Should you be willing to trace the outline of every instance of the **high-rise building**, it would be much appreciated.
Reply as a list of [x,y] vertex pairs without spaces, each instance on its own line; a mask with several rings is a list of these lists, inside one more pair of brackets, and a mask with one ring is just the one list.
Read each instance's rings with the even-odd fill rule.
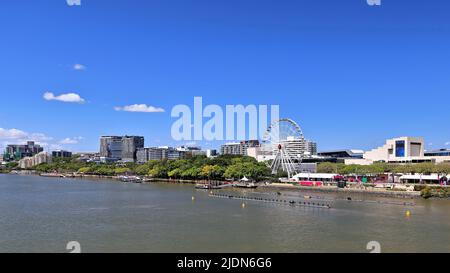
[[122,151],[121,160],[125,162],[135,162],[137,158],[137,149],[145,147],[144,146],[144,137],[138,136],[124,136],[122,139]]
[[110,159],[117,160],[121,160],[125,162],[135,162],[137,158],[137,150],[144,147],[144,137],[140,136],[102,136],[100,139],[100,157]]
[[118,136],[102,136],[100,139],[100,157],[119,159],[121,159],[122,153],[122,137]]
[[40,145],[36,145],[34,141],[28,141],[27,144],[23,145],[8,145],[5,150],[4,156],[4,160],[6,161],[15,160],[19,160],[24,158],[33,156],[45,150]]
[[259,147],[260,145],[259,141],[257,140],[247,140],[249,141],[244,141],[233,143],[227,143],[221,146],[221,154],[224,155],[241,155],[246,156],[247,154],[247,149],[253,147]]

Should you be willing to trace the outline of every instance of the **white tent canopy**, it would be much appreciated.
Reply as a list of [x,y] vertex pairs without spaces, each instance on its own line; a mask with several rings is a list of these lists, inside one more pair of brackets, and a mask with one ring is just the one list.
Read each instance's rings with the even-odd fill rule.
[[400,177],[400,180],[439,180],[440,176],[436,174],[428,175],[423,175],[417,174],[415,175],[404,175]]
[[296,175],[292,178],[299,179],[332,179],[336,176],[338,176],[338,174],[317,173],[316,173],[300,173]]

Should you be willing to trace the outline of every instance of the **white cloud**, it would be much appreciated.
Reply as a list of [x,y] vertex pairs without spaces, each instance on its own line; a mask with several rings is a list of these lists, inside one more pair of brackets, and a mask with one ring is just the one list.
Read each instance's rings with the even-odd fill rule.
[[0,128],[0,139],[3,140],[13,140],[26,138],[28,134],[26,132],[16,129],[8,129]]
[[67,5],[72,6],[81,6],[81,0],[66,0]]
[[61,150],[63,149],[61,145],[57,144],[51,144],[48,146],[47,144],[46,148],[47,146],[50,150],[54,151],[52,150]]
[[28,137],[31,140],[33,140],[37,142],[49,141],[53,140],[53,138],[45,135],[46,134],[38,133],[31,133],[33,134],[29,134]]
[[74,64],[73,67],[74,70],[86,70],[86,66],[82,64]]
[[48,101],[52,101],[52,100],[64,102],[75,103],[84,103],[85,101],[81,96],[75,93],[71,93],[63,94],[56,96],[51,92],[45,92],[43,96],[44,99]]
[[84,139],[83,137],[75,137],[71,138],[66,138],[60,141],[59,144],[65,145],[78,144],[79,142],[80,141]]
[[16,144],[24,143],[27,141],[34,141],[40,144],[44,143],[47,141],[51,141],[53,138],[41,133],[29,133],[22,130],[16,129],[8,129],[0,128],[0,141],[5,145],[13,143]]
[[450,144],[450,142],[446,142],[445,145],[445,146],[449,146]]
[[70,137],[57,141],[53,138],[46,135],[42,133],[29,133],[25,131],[17,129],[8,129],[0,128],[0,147],[3,148],[10,144],[24,144],[28,141],[33,141],[45,148],[45,149],[56,150],[62,149],[64,145],[73,145],[77,144],[85,138],[80,136],[76,137]]
[[135,105],[131,105],[120,107],[115,107],[114,109],[117,111],[135,112],[152,113],[159,113],[164,112],[166,111],[162,108],[160,108],[152,106],[148,106],[145,104],[133,104]]

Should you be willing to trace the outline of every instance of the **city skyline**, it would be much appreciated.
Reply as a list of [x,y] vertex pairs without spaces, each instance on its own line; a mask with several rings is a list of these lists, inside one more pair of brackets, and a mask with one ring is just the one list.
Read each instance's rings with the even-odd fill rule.
[[5,99],[0,110],[0,149],[32,139],[50,150],[63,149],[78,152],[93,152],[98,150],[100,135],[143,135],[147,146],[174,146],[191,145],[218,149],[223,142],[177,142],[171,139],[170,128],[175,120],[169,116],[173,106],[180,104],[192,105],[194,96],[202,96],[205,104],[280,105],[280,116],[294,119],[302,128],[306,138],[317,142],[319,151],[338,149],[370,149],[380,146],[385,139],[403,136],[420,136],[425,138],[427,150],[450,147],[450,128],[446,127],[449,112],[438,103],[448,101],[450,61],[448,50],[450,27],[446,19],[447,2],[421,3],[409,0],[407,8],[403,3],[385,3],[380,7],[368,6],[364,1],[328,3],[329,9],[322,9],[323,1],[288,1],[283,5],[276,5],[268,1],[245,1],[228,5],[221,1],[210,2],[203,1],[174,5],[159,0],[137,5],[124,1],[86,1],[80,6],[68,6],[63,0],[24,4],[20,1],[3,3],[0,21],[6,27],[2,33],[6,42],[0,46],[0,56],[2,60],[0,88]]

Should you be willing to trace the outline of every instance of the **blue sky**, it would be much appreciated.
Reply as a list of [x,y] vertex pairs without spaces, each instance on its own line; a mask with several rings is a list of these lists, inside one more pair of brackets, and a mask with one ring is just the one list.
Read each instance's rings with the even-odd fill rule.
[[[450,139],[449,113],[450,89],[450,2],[443,0],[428,1],[408,0],[383,0],[381,7],[371,7],[363,0],[290,0],[280,1],[258,0],[162,0],[158,1],[118,0],[81,0],[81,6],[68,6],[65,0],[17,0],[2,2],[0,10],[0,90],[2,97],[0,111],[0,146],[33,138],[49,145],[76,151],[97,151],[100,134],[134,134],[146,136],[146,146],[177,145],[171,138],[170,129],[174,120],[170,115],[172,107],[178,104],[192,105],[194,96],[202,96],[205,104],[269,104],[280,104],[281,116],[292,118],[300,124],[306,137],[318,142],[319,150],[346,148],[370,149],[382,144],[386,138],[408,135],[425,137],[429,148],[446,148]],[[114,107],[142,104],[166,110],[164,112],[145,113],[118,111]],[[78,94],[84,103],[57,101],[58,96],[70,93]],[[46,92],[53,93],[52,100],[43,99]],[[206,147],[219,144],[197,143]],[[77,100],[74,96],[62,100]]]

